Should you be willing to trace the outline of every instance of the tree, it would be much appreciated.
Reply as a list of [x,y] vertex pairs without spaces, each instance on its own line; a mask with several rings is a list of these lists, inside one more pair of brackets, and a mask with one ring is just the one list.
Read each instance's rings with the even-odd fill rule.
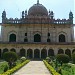
[[72,61],[74,65],[75,63],[75,51],[72,55]]
[[5,52],[3,55],[3,59],[8,62],[8,63],[10,67],[11,68],[13,64],[17,59],[18,57],[16,53],[11,51],[9,52]]
[[63,63],[68,63],[70,59],[70,57],[68,55],[64,54],[58,54],[56,57],[57,61],[62,64]]

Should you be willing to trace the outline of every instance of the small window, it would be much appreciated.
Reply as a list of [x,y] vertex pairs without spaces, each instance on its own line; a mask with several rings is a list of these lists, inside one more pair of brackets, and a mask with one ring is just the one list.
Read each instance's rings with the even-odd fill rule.
[[25,33],[25,36],[27,36],[27,33]]
[[48,33],[48,36],[50,36],[50,33]]

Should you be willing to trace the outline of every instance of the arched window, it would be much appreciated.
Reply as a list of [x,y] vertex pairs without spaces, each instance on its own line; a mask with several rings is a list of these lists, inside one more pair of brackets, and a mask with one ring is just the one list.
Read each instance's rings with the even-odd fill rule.
[[34,42],[41,42],[41,36],[39,34],[35,34],[34,37]]
[[9,38],[9,42],[16,42],[16,35],[14,34],[10,34]]
[[59,42],[65,42],[65,35],[61,34],[59,36]]

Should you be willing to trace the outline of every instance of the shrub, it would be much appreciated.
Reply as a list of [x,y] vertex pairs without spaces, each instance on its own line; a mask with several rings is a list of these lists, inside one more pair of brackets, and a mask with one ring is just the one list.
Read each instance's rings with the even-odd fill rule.
[[5,52],[3,55],[3,59],[8,62],[8,63],[11,69],[13,63],[17,60],[18,57],[16,53],[14,52]]
[[9,68],[8,64],[7,66],[6,64],[4,67],[4,72],[6,72]]
[[68,63],[70,59],[68,55],[64,54],[58,54],[56,57],[56,58],[59,63],[63,62],[61,63]]
[[46,57],[46,61],[49,63],[51,61],[50,57]]
[[52,74],[53,75],[61,75],[55,71],[57,70],[54,70],[54,68],[44,60],[43,61],[44,63],[49,70]]
[[23,66],[27,64],[30,60],[26,60],[26,61],[18,65],[11,69],[7,71],[2,74],[0,74],[1,75],[10,75],[19,69]]
[[72,61],[75,65],[75,51],[72,55]]
[[27,59],[24,57],[22,57],[20,58],[21,62],[23,62]]

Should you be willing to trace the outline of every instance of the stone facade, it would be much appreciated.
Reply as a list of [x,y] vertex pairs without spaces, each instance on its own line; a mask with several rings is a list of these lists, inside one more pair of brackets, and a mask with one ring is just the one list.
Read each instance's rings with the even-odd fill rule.
[[[10,18],[9,20],[6,16],[6,11],[4,10],[2,14],[2,19],[1,32],[1,36],[0,51],[0,55],[2,55],[2,53],[8,51],[12,50],[18,53],[19,55],[24,56],[31,58],[45,58],[47,56],[53,56],[59,53],[65,53],[69,55],[71,55],[73,52],[75,48],[74,46],[75,46],[73,42],[74,42],[74,29],[73,18],[73,14],[70,10],[69,17],[69,19],[65,20],[67,19],[61,19],[63,20],[58,19],[54,19],[54,15],[53,11],[49,11],[49,13],[47,10],[43,5],[39,3],[39,2],[38,0],[36,5],[35,3],[29,10],[27,15],[27,11],[22,11],[22,17],[21,19],[15,18],[17,19]],[[36,11],[33,9],[37,9]],[[61,51],[58,51],[59,50]]]

